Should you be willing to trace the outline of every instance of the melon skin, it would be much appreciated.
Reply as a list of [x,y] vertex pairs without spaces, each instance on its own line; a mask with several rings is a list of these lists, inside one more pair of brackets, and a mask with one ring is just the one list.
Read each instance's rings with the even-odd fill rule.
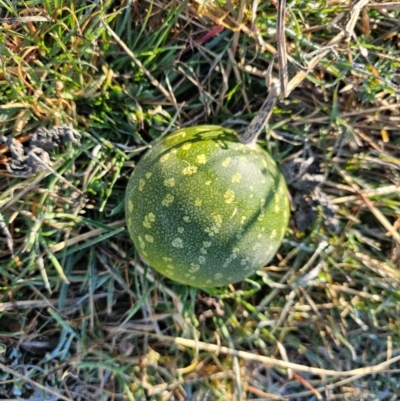
[[277,252],[287,228],[289,216],[289,203],[285,181],[271,156],[258,145],[249,146],[241,143],[235,131],[217,126],[199,126],[182,129],[158,140],[138,163],[128,183],[125,202],[127,226],[135,247],[146,262],[156,270],[169,278],[184,284],[197,287],[215,287],[241,281],[268,263]]

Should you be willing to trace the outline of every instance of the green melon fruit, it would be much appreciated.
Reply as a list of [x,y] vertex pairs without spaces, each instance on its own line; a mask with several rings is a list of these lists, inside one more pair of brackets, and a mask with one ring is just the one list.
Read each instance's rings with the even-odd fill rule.
[[199,287],[213,287],[241,281],[268,263],[278,250],[288,224],[289,206],[286,184],[272,157],[258,145],[249,146],[240,142],[235,131],[217,126],[198,126],[180,130],[166,137],[159,139],[138,163],[129,181],[126,196],[126,213],[127,225],[135,246],[146,262],[164,275],[183,284]]

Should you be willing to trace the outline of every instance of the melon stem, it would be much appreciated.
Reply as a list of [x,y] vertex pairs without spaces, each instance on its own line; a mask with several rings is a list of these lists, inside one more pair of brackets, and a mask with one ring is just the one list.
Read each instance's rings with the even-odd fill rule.
[[273,83],[273,85],[265,101],[257,114],[253,119],[244,133],[239,135],[239,140],[246,145],[250,147],[254,146],[257,140],[259,135],[268,122],[272,113],[274,107],[277,101],[277,99],[280,93],[280,86],[279,82]]

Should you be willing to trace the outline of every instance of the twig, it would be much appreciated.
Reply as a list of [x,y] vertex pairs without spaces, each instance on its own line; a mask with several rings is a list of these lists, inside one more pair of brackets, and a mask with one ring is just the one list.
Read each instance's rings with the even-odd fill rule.
[[[23,197],[39,184],[49,173],[48,171],[41,171],[32,181],[31,178],[30,178],[25,181],[27,183],[25,187],[17,194],[12,193],[12,197],[11,198],[7,203],[0,207],[0,213],[6,210]],[[61,163],[61,160],[58,160],[53,166],[57,165]],[[28,182],[31,180],[30,184]]]
[[[225,72],[225,76],[223,81],[222,86],[221,92],[219,97],[219,101],[216,108],[216,114],[219,114],[223,106],[223,101],[227,92],[229,88],[228,83],[229,78],[234,65],[235,65],[235,60],[234,58],[237,51],[240,35],[241,31],[240,30],[234,33],[231,46],[228,50],[228,55],[230,59],[231,63],[227,65]],[[242,0],[239,7],[237,22],[239,26],[242,25],[244,15],[246,7],[246,1]],[[242,88],[242,94],[244,95],[245,93]],[[248,105],[248,101],[246,101],[246,105]]]
[[[10,302],[6,302],[0,303],[0,312],[8,311],[21,310],[33,309],[35,308],[40,309],[48,307],[55,308],[59,303],[59,299],[47,299],[44,297],[46,299],[40,300],[16,301]],[[78,299],[67,299],[64,304],[64,307],[74,306],[82,303],[87,299],[89,295],[87,294]],[[94,299],[100,299],[105,297],[108,295],[105,293],[103,294],[96,294]],[[65,309],[63,312],[66,313]]]
[[17,377],[27,383],[28,383],[33,386],[62,400],[69,401],[73,401],[72,399],[68,398],[53,390],[38,383],[24,375],[23,375],[12,369],[1,363],[0,364],[0,369],[8,373],[13,376]]
[[288,369],[298,372],[304,372],[317,375],[324,376],[340,377],[345,376],[368,375],[381,372],[387,367],[399,361],[400,361],[400,355],[373,366],[363,368],[359,368],[345,371],[337,371],[319,368],[310,367],[294,363],[284,361],[274,358],[243,351],[239,351],[235,349],[230,348],[184,338],[159,335],[138,330],[128,330],[129,332],[153,337],[161,341],[165,341],[174,343],[177,345],[199,350],[238,357],[248,361],[259,362],[272,367],[276,366],[281,368]]
[[[51,247],[50,250],[53,254],[65,248],[67,248],[79,242],[88,240],[89,238],[96,237],[103,233],[109,231],[103,228],[97,228],[64,241],[59,242]],[[125,220],[119,220],[108,224],[108,227],[122,227],[126,224]]]
[[109,26],[104,20],[100,20],[102,24],[115,40],[123,49],[127,54],[134,62],[144,73],[155,87],[177,108],[178,108],[176,99],[170,94],[152,74],[148,71],[137,57],[133,53],[128,47],[118,36]]
[[14,254],[14,244],[12,236],[1,213],[0,214],[0,231],[4,233],[6,243],[10,253],[12,256],[12,257],[16,256]]
[[343,376],[352,376],[360,374],[367,375],[381,372],[385,368],[399,361],[400,361],[400,356],[395,357],[376,365],[364,368],[359,368],[347,371],[336,371],[324,369],[305,366],[294,363],[282,361],[274,358],[253,354],[243,351],[239,351],[223,346],[219,347],[216,345],[178,337],[176,338],[165,336],[161,336],[160,340],[167,340],[172,341],[178,345],[185,346],[189,348],[197,348],[204,351],[216,352],[227,355],[236,356],[246,360],[257,361],[270,366],[278,366],[282,368],[289,369],[299,372],[304,372],[319,375],[334,376],[338,377]]
[[280,98],[283,99],[288,96],[288,81],[287,58],[286,47],[285,26],[286,0],[279,0],[278,3],[277,28],[277,42],[278,62],[279,66],[280,88]]
[[250,124],[244,133],[239,136],[241,142],[250,146],[255,143],[260,133],[263,128],[268,122],[273,110],[280,92],[279,83],[275,83],[271,89],[264,103],[261,107],[256,117],[252,120]]
[[28,154],[33,158],[46,169],[49,171],[65,184],[69,187],[73,189],[73,190],[81,195],[85,194],[79,189],[73,185],[65,178],[56,171],[51,167],[45,163],[32,151]]
[[39,22],[50,22],[51,20],[50,18],[42,16],[27,16],[23,17],[16,17],[4,18],[0,18],[0,22],[1,24],[5,23],[9,24],[18,23]]
[[378,9],[391,10],[400,9],[400,2],[386,2],[384,3],[372,3],[368,5],[368,7],[374,9]]
[[392,225],[380,210],[375,207],[372,203],[360,190],[354,183],[352,179],[344,170],[340,170],[339,173],[354,190],[359,196],[367,206],[373,214],[382,225],[390,234],[397,243],[400,244],[400,234],[396,231]]
[[[350,17],[346,25],[345,30],[341,32],[328,42],[328,44],[314,57],[309,62],[307,70],[301,70],[292,78],[286,87],[284,94],[288,96],[306,77],[331,50],[332,52],[332,46],[336,45],[341,42],[344,38],[348,38],[352,36],[356,22],[363,7],[367,4],[369,0],[359,0],[352,5],[350,12]],[[276,83],[271,89],[269,94],[260,111],[250,124],[245,133],[241,135],[239,139],[244,143],[250,146],[256,142],[257,138],[261,131],[268,122],[278,97],[281,92],[280,88],[285,88],[285,70],[283,70],[285,62],[284,56],[279,55],[280,68],[280,83]],[[284,33],[284,17],[284,11],[285,1],[279,1],[277,24],[277,31],[279,26],[279,30]],[[280,37],[280,46],[279,53],[283,52],[282,39]]]
[[357,195],[349,195],[337,198],[331,200],[332,203],[336,204],[352,202],[359,200],[361,196],[366,197],[370,197],[388,195],[399,193],[400,195],[400,187],[397,185],[389,185],[389,186],[373,189],[367,189],[358,191],[359,196]]
[[[335,383],[329,384],[318,388],[314,390],[322,392],[328,389],[330,390],[346,384],[350,383],[363,377],[365,375],[363,374],[359,374],[339,381]],[[283,399],[288,400],[286,399],[290,399],[297,398],[316,394],[313,392],[315,391],[304,391],[304,392],[283,396]]]

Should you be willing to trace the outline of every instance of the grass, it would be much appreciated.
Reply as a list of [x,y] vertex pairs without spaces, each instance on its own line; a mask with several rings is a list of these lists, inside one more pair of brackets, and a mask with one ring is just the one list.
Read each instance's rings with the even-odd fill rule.
[[[276,105],[269,127],[260,137],[260,143],[297,178],[290,183],[293,213],[285,241],[273,262],[243,283],[222,288],[204,290],[186,287],[165,279],[143,263],[131,243],[124,223],[123,194],[132,169],[154,139],[180,127],[203,123],[223,124],[242,132],[256,114],[267,94],[265,75],[276,45],[275,31],[276,9],[271,2],[261,2],[254,14],[252,1],[208,3],[203,7],[195,1],[83,2],[69,0],[12,2],[0,0],[0,131],[5,143],[0,145],[0,210],[2,214],[0,246],[0,398],[38,400],[266,400],[396,400],[400,391],[400,292],[400,200],[400,137],[399,102],[400,89],[399,6],[388,2],[372,2],[363,9],[352,36],[334,47],[290,96]],[[338,27],[344,27],[349,10],[348,1],[294,1],[289,3],[286,34],[289,55],[304,67],[311,52],[317,51],[339,32],[332,22],[343,12]],[[9,147],[22,145],[25,157],[32,148],[32,136],[39,128],[72,125],[80,135],[79,144],[67,141],[47,151],[51,156],[51,169],[44,167],[43,154],[36,153],[42,163],[21,157],[22,171],[6,169],[15,158]],[[310,177],[321,178],[322,185],[306,187]],[[288,64],[291,78],[300,68]],[[307,166],[308,177],[296,171]],[[211,30],[218,24],[224,27],[219,33]],[[113,32],[132,54],[117,41]]]

